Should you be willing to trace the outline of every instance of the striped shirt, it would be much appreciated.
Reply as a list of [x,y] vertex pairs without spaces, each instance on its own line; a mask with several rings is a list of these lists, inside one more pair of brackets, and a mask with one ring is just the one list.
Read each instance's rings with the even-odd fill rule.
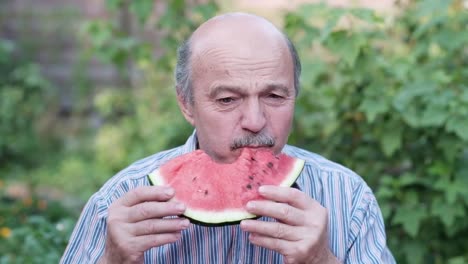
[[[318,155],[296,147],[286,145],[282,151],[286,154],[305,160],[305,166],[296,183],[298,188],[327,208],[329,213],[329,248],[342,263],[396,263],[386,244],[386,237],[384,224],[380,209],[371,190],[361,177],[350,170]],[[61,259],[61,263],[96,263],[104,251],[106,236],[106,220],[110,204],[130,190],[139,186],[149,185],[146,175],[170,159],[195,150],[197,145],[195,132],[183,146],[161,152],[136,162],[113,177],[96,193],[88,201],[71,236],[70,241]],[[240,229],[239,225],[208,227],[193,224],[187,229],[182,231],[182,238],[176,242],[147,250],[144,255],[145,263],[283,263],[282,255],[274,251],[253,245],[248,240],[248,234]],[[265,221],[276,221],[266,217],[261,217]]]

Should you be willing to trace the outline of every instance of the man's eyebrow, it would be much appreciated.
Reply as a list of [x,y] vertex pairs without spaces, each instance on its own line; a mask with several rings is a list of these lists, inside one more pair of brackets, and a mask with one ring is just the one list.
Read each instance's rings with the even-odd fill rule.
[[228,92],[240,94],[246,93],[245,89],[239,86],[223,85],[217,85],[210,89],[209,96],[212,97],[216,97],[219,93],[224,92]]
[[290,94],[290,89],[288,89],[288,87],[280,83],[272,83],[267,85],[266,92],[270,92],[272,91],[279,90],[285,94],[287,96],[291,95]]
[[[247,89],[240,86],[231,85],[227,85],[221,84],[223,85],[217,85],[213,87],[210,89],[209,96],[213,98],[215,97],[220,93],[224,92],[228,92],[238,94],[247,94],[248,90]],[[262,93],[266,93],[274,91],[281,91],[286,96],[290,96],[291,92],[289,88],[285,85],[281,83],[269,83],[265,86],[267,87],[260,92]]]

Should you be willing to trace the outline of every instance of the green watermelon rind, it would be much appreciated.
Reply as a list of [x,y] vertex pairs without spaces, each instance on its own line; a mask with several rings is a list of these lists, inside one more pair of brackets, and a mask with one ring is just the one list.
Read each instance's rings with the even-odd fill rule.
[[[194,223],[201,224],[213,225],[226,224],[235,224],[242,220],[246,219],[259,218],[256,215],[249,213],[243,209],[227,209],[223,211],[214,211],[210,212],[205,210],[200,210],[194,209],[187,207],[183,215],[191,219]],[[288,187],[292,186],[299,176],[304,166],[305,162],[303,159],[294,158],[294,164],[292,170],[278,186],[284,187]],[[148,178],[151,184],[157,186],[164,186],[169,185],[163,181],[163,177],[159,174],[159,169],[156,170],[149,174],[148,173]],[[175,198],[172,200],[177,201],[177,199]]]

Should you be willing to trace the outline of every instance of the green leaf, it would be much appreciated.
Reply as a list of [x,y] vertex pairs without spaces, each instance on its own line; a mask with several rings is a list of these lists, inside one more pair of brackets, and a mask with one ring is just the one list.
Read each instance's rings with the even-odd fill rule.
[[[442,16],[437,16],[439,17],[431,18],[428,22],[420,24],[419,26],[414,32],[412,36],[413,38],[418,39],[425,33],[431,29],[432,28],[439,24],[446,19],[446,18]],[[444,1],[439,1],[442,2]]]
[[[437,93],[437,87],[433,83],[421,82],[416,82],[405,85],[400,92],[398,92],[393,101],[393,105],[401,114],[403,118],[410,126],[415,127],[419,127],[422,125],[421,116],[421,108],[425,107],[428,102],[424,102],[425,98],[432,95]],[[432,116],[428,115],[428,119]]]
[[138,21],[142,24],[148,19],[151,14],[153,10],[154,2],[154,0],[136,0],[130,2],[130,10],[135,14],[138,19]]
[[447,177],[451,174],[451,170],[452,166],[443,160],[435,160],[429,167],[428,165],[428,170],[427,170],[430,175],[433,175],[439,178],[440,177]]
[[361,50],[365,45],[367,43],[365,39],[362,35],[354,34],[348,31],[341,30],[331,33],[329,38],[326,39],[325,43],[326,47],[330,49],[334,53],[338,55],[349,67],[355,66],[355,62],[359,55]]
[[463,217],[464,215],[464,208],[462,204],[448,201],[446,202],[442,201],[442,199],[435,199],[432,204],[431,210],[431,214],[439,217],[440,219],[443,223],[446,229],[450,229],[454,223],[456,218],[459,217]]
[[[401,187],[404,187],[416,184],[422,184],[424,183],[417,175],[413,173],[407,172],[408,173],[404,173],[399,179],[399,183]],[[417,202],[417,200],[414,201]]]
[[461,256],[456,256],[458,257],[453,257],[448,260],[448,264],[466,264],[468,261],[465,257]]
[[343,16],[343,12],[339,10],[334,10],[331,12],[327,15],[327,20],[325,25],[322,29],[320,33],[320,42],[324,42],[329,36],[331,32],[335,29],[336,25],[341,17]]
[[423,126],[439,126],[443,125],[449,116],[448,110],[447,108],[442,106],[430,105],[422,113],[422,115],[420,119],[420,125]]
[[407,205],[403,205],[399,210],[397,210],[393,219],[393,224],[402,224],[403,228],[410,236],[414,238],[418,234],[420,225],[423,220],[428,216],[427,210],[424,206],[420,205],[415,205],[411,206]]
[[426,252],[426,247],[425,242],[421,241],[412,241],[403,244],[403,249],[402,249],[405,253],[407,261],[407,263],[423,263],[424,256]]
[[203,20],[204,21],[216,15],[218,8],[216,4],[217,3],[209,3],[205,4],[197,5],[193,10],[197,13],[201,15]]
[[365,98],[361,103],[361,104],[358,109],[366,114],[367,119],[369,123],[370,123],[374,122],[377,116],[381,114],[385,113],[389,110],[389,106],[383,99],[375,98]]
[[379,23],[383,21],[383,19],[382,17],[377,15],[377,14],[374,10],[365,8],[354,8],[350,10],[350,13],[354,16],[364,21],[372,23]]
[[395,152],[396,151],[401,148],[402,142],[402,136],[403,130],[401,126],[396,126],[386,125],[380,137],[380,143],[383,153],[388,157],[392,156]]
[[440,16],[442,14],[446,13],[448,9],[448,7],[455,1],[453,0],[446,0],[442,1],[438,0],[421,0],[423,1],[418,1],[414,11],[414,15],[419,18],[436,15]]
[[110,10],[114,10],[118,8],[122,5],[123,1],[124,0],[106,0],[106,7],[110,9]]
[[450,118],[449,118],[447,122],[445,127],[448,132],[453,132],[459,137],[465,141],[468,141],[468,118],[464,117],[455,116]]

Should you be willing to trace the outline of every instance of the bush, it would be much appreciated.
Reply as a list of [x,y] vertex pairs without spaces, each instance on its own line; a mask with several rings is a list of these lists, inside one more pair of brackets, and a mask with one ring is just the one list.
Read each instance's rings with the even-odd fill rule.
[[27,195],[19,199],[13,199],[8,197],[5,193],[5,188],[0,180],[0,264],[15,263],[58,263],[59,260],[67,244],[69,236],[76,221],[78,215],[70,210],[65,208],[61,203],[30,195]]
[[43,145],[40,142],[37,132],[37,120],[44,111],[50,89],[50,85],[47,81],[40,73],[38,65],[29,62],[20,57],[20,51],[15,50],[15,44],[4,39],[0,39],[0,70],[1,74],[0,83],[0,164],[5,164],[10,166],[13,164],[21,164],[21,166],[31,167],[37,164],[36,159],[36,155]]
[[468,89],[468,37],[467,31],[468,17],[460,1],[427,1],[416,1],[402,10],[401,14],[389,22],[369,10],[355,9],[348,10],[328,8],[323,5],[308,5],[286,15],[285,28],[298,44],[303,62],[302,90],[297,107],[297,115],[292,142],[316,151],[355,170],[364,177],[375,191],[386,221],[389,244],[399,263],[468,263],[468,246],[464,240],[468,233]]

